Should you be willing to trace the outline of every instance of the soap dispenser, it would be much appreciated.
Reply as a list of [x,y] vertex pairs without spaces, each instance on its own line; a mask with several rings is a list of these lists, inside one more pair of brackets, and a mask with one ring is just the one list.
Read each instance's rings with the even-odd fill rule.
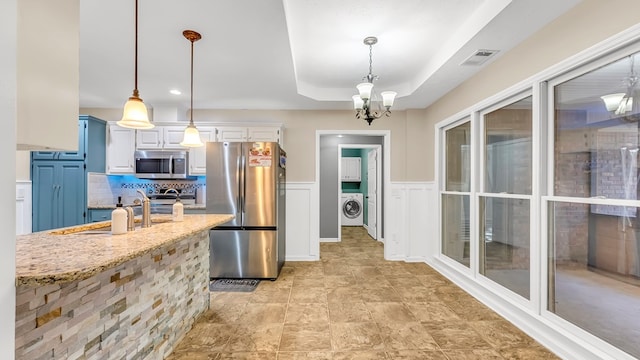
[[172,212],[172,220],[175,221],[183,221],[184,207],[180,200],[179,195],[176,199],[176,201],[173,205]]
[[127,211],[124,210],[123,205],[121,201],[121,197],[118,197],[118,204],[116,204],[116,209],[112,211],[111,218],[111,233],[114,235],[123,234],[127,233]]

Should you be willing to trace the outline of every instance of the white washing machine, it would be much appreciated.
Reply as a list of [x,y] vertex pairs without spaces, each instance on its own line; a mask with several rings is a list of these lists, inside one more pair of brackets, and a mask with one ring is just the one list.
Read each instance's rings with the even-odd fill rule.
[[341,209],[342,217],[342,226],[363,226],[363,194],[359,193],[342,193]]

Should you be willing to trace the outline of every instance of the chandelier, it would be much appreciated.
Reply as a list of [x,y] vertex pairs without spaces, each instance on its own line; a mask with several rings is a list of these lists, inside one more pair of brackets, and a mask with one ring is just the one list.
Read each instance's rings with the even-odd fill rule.
[[626,88],[626,93],[617,93],[601,96],[602,101],[603,100],[608,111],[621,118],[626,121],[630,121],[634,122],[640,120],[640,98],[638,98],[639,92],[640,79],[634,70],[634,55],[629,56],[630,64],[630,71],[628,76],[624,80],[624,85]]
[[360,94],[352,97],[357,119],[364,119],[370,126],[372,121],[383,116],[390,116],[390,109],[393,104],[395,97],[398,93],[391,91],[384,91],[380,93],[382,100],[380,100],[373,90],[374,86],[374,81],[378,80],[378,76],[372,74],[372,46],[377,43],[378,39],[370,35],[363,40],[364,44],[369,46],[369,73],[362,79],[367,81],[356,86]]

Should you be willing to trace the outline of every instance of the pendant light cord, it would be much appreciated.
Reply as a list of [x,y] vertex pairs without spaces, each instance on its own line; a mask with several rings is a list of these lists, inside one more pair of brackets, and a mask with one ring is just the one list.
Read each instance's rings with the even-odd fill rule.
[[190,92],[191,96],[190,105],[190,126],[193,126],[193,78],[194,58],[194,40],[191,40],[191,83]]
[[139,96],[138,87],[137,88],[138,82],[138,0],[135,0],[135,43],[134,48],[135,46],[134,55],[135,60],[134,69],[134,96],[137,97]]

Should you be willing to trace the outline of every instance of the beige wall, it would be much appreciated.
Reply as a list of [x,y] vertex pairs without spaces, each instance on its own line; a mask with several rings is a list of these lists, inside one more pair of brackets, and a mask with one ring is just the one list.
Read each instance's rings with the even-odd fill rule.
[[[583,0],[581,3],[502,56],[475,76],[462,84],[425,110],[427,125],[426,141],[430,144],[434,142],[433,128],[435,124],[519,82],[632,26],[640,23],[640,0]],[[434,180],[434,159],[431,155],[427,160],[426,180]],[[433,152],[433,144],[429,151]]]
[[[194,114],[194,120],[197,126],[199,122],[233,123],[276,123],[284,125],[284,146],[288,156],[288,167],[287,180],[294,182],[315,181],[316,145],[316,130],[391,130],[391,181],[402,181],[407,180],[407,149],[410,145],[407,141],[407,117],[410,113],[412,131],[423,128],[424,121],[420,111],[401,111],[393,112],[390,118],[376,119],[370,127],[362,120],[355,119],[355,113],[350,110],[315,111],[305,110],[196,110]],[[91,115],[109,121],[119,120],[121,113],[119,109],[87,109],[80,109],[81,114]],[[412,139],[421,141],[421,136],[413,134]],[[417,180],[420,176],[413,175]]]

